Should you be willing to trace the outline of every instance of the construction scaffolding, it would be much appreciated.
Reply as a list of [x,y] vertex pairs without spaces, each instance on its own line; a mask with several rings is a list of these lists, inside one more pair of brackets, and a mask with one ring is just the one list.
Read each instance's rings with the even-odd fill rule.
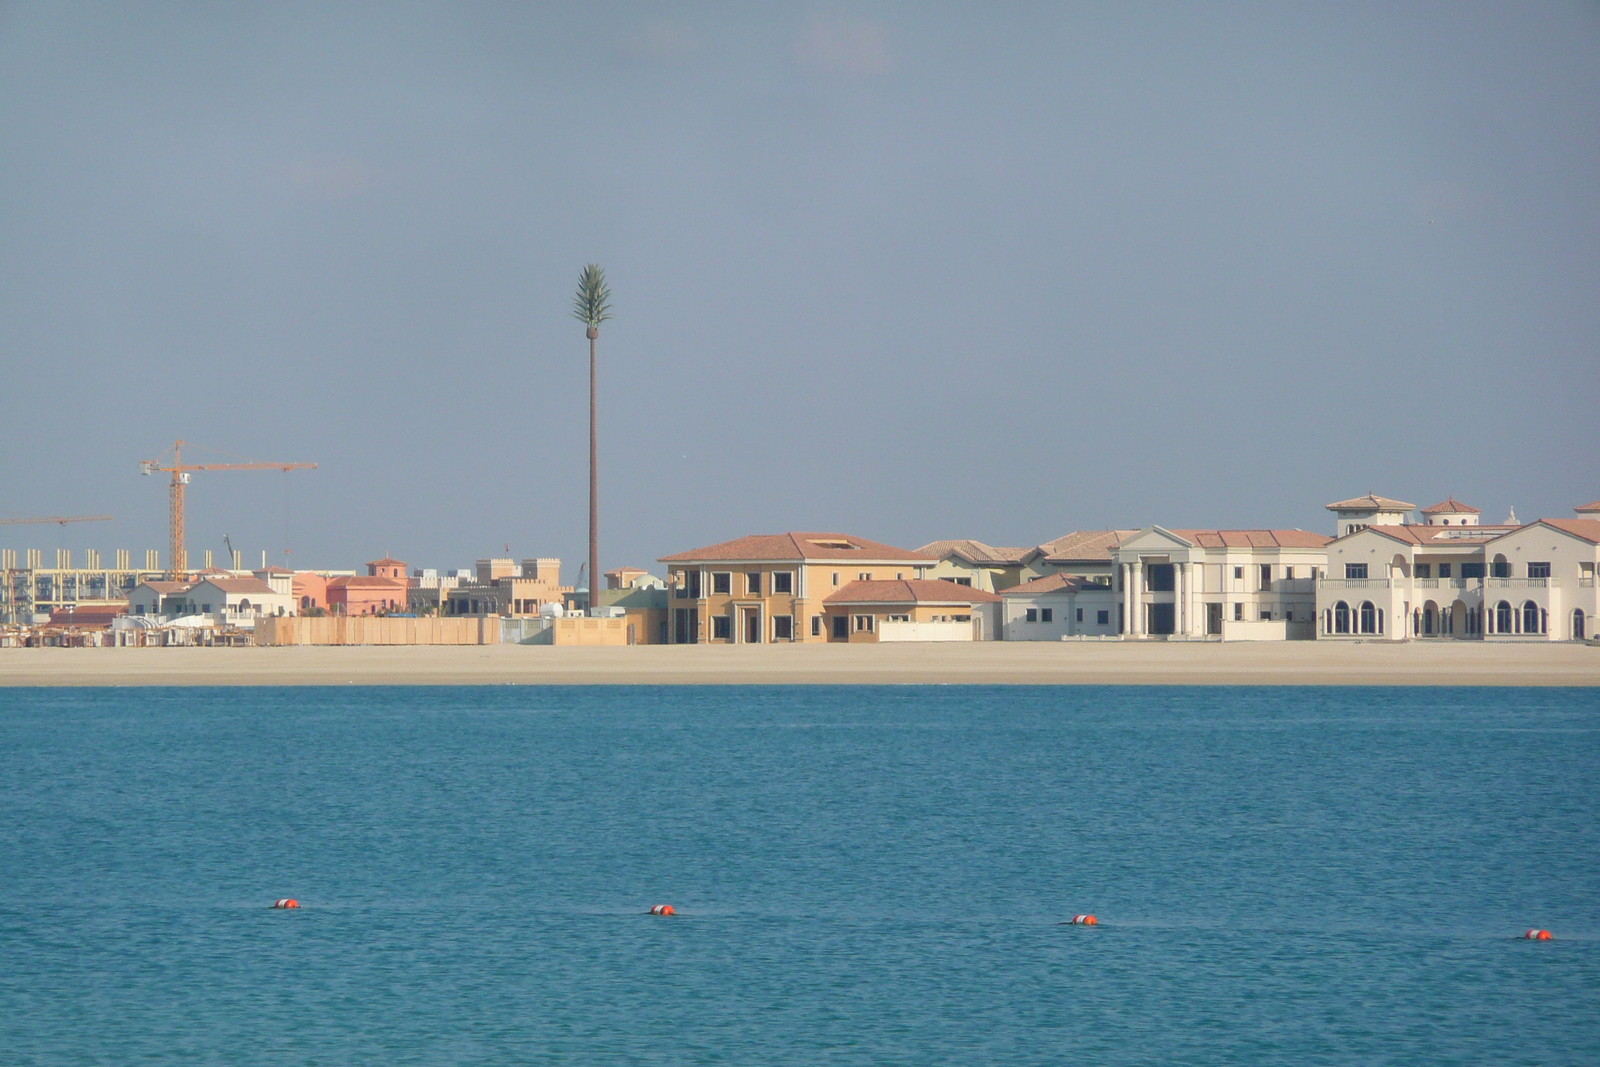
[[85,550],[83,566],[74,566],[72,549],[55,549],[54,566],[46,566],[43,550],[26,549],[19,567],[18,550],[0,548],[0,622],[32,624],[37,616],[64,609],[124,602],[141,581],[162,579],[164,573],[159,566],[159,553],[155,550],[145,550],[141,567],[132,566],[132,554],[127,550],[115,550],[113,566],[104,566],[98,550]]

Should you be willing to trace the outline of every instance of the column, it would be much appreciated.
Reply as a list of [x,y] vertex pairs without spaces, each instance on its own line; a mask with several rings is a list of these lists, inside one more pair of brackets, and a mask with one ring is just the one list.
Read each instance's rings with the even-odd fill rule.
[[1142,589],[1143,575],[1143,566],[1141,560],[1130,564],[1132,600],[1132,604],[1129,627],[1131,632],[1141,636],[1146,632],[1142,613],[1143,604]]
[[1176,586],[1177,594],[1175,628],[1178,634],[1187,634],[1188,603],[1187,580],[1188,562],[1181,562],[1176,565],[1177,576]]

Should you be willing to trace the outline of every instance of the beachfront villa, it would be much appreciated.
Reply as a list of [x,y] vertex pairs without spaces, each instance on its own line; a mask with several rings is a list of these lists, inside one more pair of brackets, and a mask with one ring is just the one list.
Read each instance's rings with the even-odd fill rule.
[[1481,525],[1477,511],[1452,500],[1423,510],[1427,523],[1372,525],[1342,536],[1329,545],[1327,574],[1317,582],[1318,638],[1334,640],[1442,640],[1537,641],[1583,640],[1594,636],[1599,603],[1595,576],[1600,563],[1600,509],[1582,504],[1573,519],[1542,519],[1526,524]]
[[[1103,574],[1071,574],[1065,569],[1002,592],[1006,640],[1056,640],[1078,638],[1277,640],[1313,638],[1314,578],[1325,565],[1327,536],[1299,530],[1171,530],[1152,525],[1110,541],[1108,533],[1099,534],[1107,560]],[[1088,555],[1087,546],[1059,551]]]
[[[849,642],[852,638],[848,617],[843,634],[837,636],[835,618],[855,614],[874,618],[873,633],[878,633],[878,609],[851,611],[858,604],[827,600],[853,583],[918,582],[939,562],[935,556],[840,533],[790,532],[770,535],[753,535],[659,558],[668,568],[670,643],[753,644],[775,642]],[[903,597],[887,615],[919,614]],[[948,582],[947,600],[953,600],[964,588]],[[958,608],[924,614],[960,614]]]
[[927,576],[997,593],[1052,575],[1109,581],[1112,571],[1110,549],[1122,539],[1136,532],[1132,530],[1075,531],[1034,547],[997,547],[975,540],[950,540],[931,542],[916,551],[937,557],[938,562],[927,572]]

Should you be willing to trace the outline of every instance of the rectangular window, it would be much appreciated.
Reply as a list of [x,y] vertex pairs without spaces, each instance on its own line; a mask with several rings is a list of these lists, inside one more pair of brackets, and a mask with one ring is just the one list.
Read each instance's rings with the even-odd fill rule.
[[793,595],[793,572],[773,572],[772,577],[772,592],[776,595]]
[[1040,617],[1042,622],[1049,623],[1053,621],[1053,608],[1042,608],[1040,612]]
[[1274,615],[1271,610],[1263,607],[1260,611],[1260,620],[1265,621],[1270,621]]
[[1510,578],[1510,567],[1509,562],[1502,560],[1497,560],[1492,563],[1492,576],[1496,578]]
[[910,616],[905,614],[892,614],[886,616],[886,621],[891,622],[910,622]]
[[971,622],[971,614],[958,614],[950,616],[950,620],[956,622]]
[[868,581],[872,580],[871,572],[859,572],[857,578],[860,581]]
[[1234,569],[1234,578],[1237,580],[1243,580],[1243,566],[1236,566]]
[[1463,579],[1482,579],[1484,576],[1484,563],[1464,562],[1461,567],[1461,573],[1460,577]]
[[1529,562],[1527,565],[1527,576],[1530,578],[1538,578],[1549,579],[1551,572],[1551,566],[1549,562]]
[[971,587],[972,581],[971,577],[948,577],[943,580],[951,581],[956,584],[966,587]]
[[1368,565],[1365,563],[1356,564],[1348,562],[1345,566],[1345,579],[1368,579]]
[[1290,622],[1294,622],[1292,609],[1285,612],[1285,621]]
[[1448,563],[1440,563],[1438,566],[1438,577],[1442,579],[1447,579],[1452,577],[1452,564]]
[[840,579],[839,572],[832,572],[832,585],[836,587],[840,584]]
[[1083,608],[1076,608],[1076,621],[1080,623],[1083,622]]
[[812,616],[811,621],[811,636],[816,637],[821,636],[822,620],[823,616]]
[[1414,574],[1417,579],[1432,579],[1431,565],[1426,563],[1417,563],[1414,568]]
[[1244,617],[1244,604],[1241,602],[1237,602],[1233,605],[1234,609],[1233,615],[1235,621],[1243,621]]
[[791,615],[774,615],[772,619],[773,641],[793,640],[793,620]]
[[1105,610],[1099,610],[1097,613],[1097,624],[1102,626],[1109,625],[1109,609]]
[[731,638],[732,630],[732,618],[727,615],[716,615],[711,617],[712,627],[712,639],[727,640]]
[[1263,589],[1270,589],[1272,580],[1272,568],[1270,564],[1262,564],[1260,567],[1260,587]]
[[1293,565],[1286,565],[1284,568],[1284,578],[1291,581],[1294,577],[1294,573],[1295,569]]
[[1028,623],[1034,623],[1038,621],[1038,611],[1034,608],[1027,608],[1025,611],[1025,617],[1024,621]]
[[711,594],[716,595],[726,595],[731,594],[731,572],[711,572]]
[[870,615],[855,615],[853,627],[856,632],[872,632],[874,629],[874,616]]
[[749,572],[746,574],[747,582],[747,595],[760,596],[762,588],[762,576],[761,572]]

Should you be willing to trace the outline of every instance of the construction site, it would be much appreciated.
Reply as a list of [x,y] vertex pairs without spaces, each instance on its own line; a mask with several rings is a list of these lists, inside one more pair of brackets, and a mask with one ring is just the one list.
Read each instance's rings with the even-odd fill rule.
[[[0,548],[0,647],[121,647],[384,644],[645,644],[665,629],[665,590],[660,580],[631,567],[609,574],[604,618],[575,618],[587,613],[587,593],[561,584],[559,558],[479,559],[474,567],[451,571],[415,570],[387,555],[367,563],[365,575],[351,569],[292,569],[270,566],[263,550],[259,567],[246,568],[242,554],[225,535],[224,566],[218,566],[213,550],[204,550],[197,567],[192,566],[186,538],[186,500],[194,473],[233,471],[291,471],[316,468],[311,462],[185,462],[184,449],[195,447],[181,440],[156,458],[138,462],[141,475],[167,474],[168,540],[166,550],[83,549]],[[56,527],[61,531],[114,520],[111,515],[50,515],[0,518],[0,537],[14,527]]]

